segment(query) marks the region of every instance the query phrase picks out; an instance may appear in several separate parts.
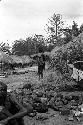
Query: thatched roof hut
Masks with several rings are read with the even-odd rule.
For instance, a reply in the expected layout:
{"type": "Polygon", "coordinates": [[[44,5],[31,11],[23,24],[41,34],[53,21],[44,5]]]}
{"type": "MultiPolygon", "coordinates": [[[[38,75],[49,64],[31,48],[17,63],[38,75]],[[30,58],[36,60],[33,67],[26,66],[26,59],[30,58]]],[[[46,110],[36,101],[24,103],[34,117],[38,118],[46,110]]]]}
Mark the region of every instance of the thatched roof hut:
{"type": "Polygon", "coordinates": [[[0,51],[0,62],[3,63],[8,63],[9,64],[14,63],[14,61],[9,55],[4,52],[0,51]]]}
{"type": "MultiPolygon", "coordinates": [[[[38,53],[36,54],[31,55],[31,58],[36,59],[40,56],[41,56],[42,53],[38,53]]],[[[50,52],[45,52],[43,53],[46,57],[50,57],[51,52],[50,54],[50,52]]]]}
{"type": "Polygon", "coordinates": [[[21,57],[16,55],[12,55],[9,57],[11,57],[13,61],[13,65],[14,63],[19,64],[23,64],[23,61],[21,57]]]}
{"type": "Polygon", "coordinates": [[[32,62],[34,60],[29,57],[30,56],[25,55],[23,56],[21,56],[21,58],[23,62],[23,64],[28,64],[32,62]]]}
{"type": "Polygon", "coordinates": [[[12,63],[16,65],[14,66],[19,66],[28,65],[33,62],[33,58],[32,60],[29,56],[24,55],[24,56],[11,55],[12,60],[13,58],[14,63],[12,63]]]}
{"type": "Polygon", "coordinates": [[[64,54],[65,53],[67,53],[67,57],[71,52],[72,54],[72,51],[76,49],[76,51],[79,47],[83,48],[83,33],[82,33],[77,37],[75,38],[71,41],[70,42],[59,47],[60,46],[55,47],[51,52],[51,57],[54,58],[58,58],[59,56],[60,54],[60,56],[64,54]]]}

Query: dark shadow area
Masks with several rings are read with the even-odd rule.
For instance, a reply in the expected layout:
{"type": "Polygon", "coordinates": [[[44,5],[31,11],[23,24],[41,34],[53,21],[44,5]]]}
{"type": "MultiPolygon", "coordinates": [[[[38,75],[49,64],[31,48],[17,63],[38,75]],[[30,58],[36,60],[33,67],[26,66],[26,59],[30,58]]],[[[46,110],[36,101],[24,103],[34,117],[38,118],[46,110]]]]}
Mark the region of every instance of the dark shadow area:
{"type": "Polygon", "coordinates": [[[9,110],[10,113],[14,115],[15,114],[19,112],[21,110],[18,108],[17,107],[15,104],[16,103],[11,102],[11,106],[9,110]]]}
{"type": "Polygon", "coordinates": [[[71,85],[73,86],[67,85],[63,88],[58,89],[61,91],[69,92],[80,91],[81,91],[82,93],[83,89],[79,84],[75,85],[71,85]]]}

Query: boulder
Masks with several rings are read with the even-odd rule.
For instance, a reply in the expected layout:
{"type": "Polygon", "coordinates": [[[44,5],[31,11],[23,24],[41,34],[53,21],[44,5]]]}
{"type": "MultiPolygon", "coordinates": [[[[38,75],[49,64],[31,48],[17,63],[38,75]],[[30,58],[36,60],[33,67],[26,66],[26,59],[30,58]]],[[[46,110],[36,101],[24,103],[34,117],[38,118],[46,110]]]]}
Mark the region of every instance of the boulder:
{"type": "Polygon", "coordinates": [[[66,99],[69,101],[73,100],[72,99],[72,95],[69,95],[65,96],[65,100],[66,99]]]}
{"type": "Polygon", "coordinates": [[[23,88],[24,89],[31,89],[32,85],[28,83],[24,85],[23,88]]]}
{"type": "Polygon", "coordinates": [[[68,100],[66,99],[62,99],[63,104],[66,105],[68,104],[68,100]]]}
{"type": "Polygon", "coordinates": [[[62,107],[63,106],[63,102],[61,101],[55,101],[54,104],[59,107],[62,107]]]}
{"type": "Polygon", "coordinates": [[[48,102],[47,98],[42,97],[40,98],[41,102],[42,103],[47,104],[47,100],[48,102]]]}
{"type": "Polygon", "coordinates": [[[46,104],[40,103],[34,103],[33,105],[33,109],[40,113],[44,113],[48,111],[48,106],[46,104]]]}
{"type": "Polygon", "coordinates": [[[49,100],[48,105],[49,107],[53,107],[54,103],[54,98],[53,97],[49,100]]]}
{"type": "Polygon", "coordinates": [[[35,102],[33,103],[41,103],[41,98],[37,97],[35,97],[33,101],[35,102]]]}
{"type": "Polygon", "coordinates": [[[27,110],[28,114],[33,112],[33,106],[29,103],[25,103],[27,102],[23,103],[23,105],[27,110]]]}
{"type": "Polygon", "coordinates": [[[62,115],[66,115],[67,117],[70,113],[70,110],[65,107],[64,107],[60,109],[60,114],[62,115]]]}
{"type": "Polygon", "coordinates": [[[36,94],[38,97],[42,97],[43,96],[43,92],[41,91],[37,91],[36,94]]]}

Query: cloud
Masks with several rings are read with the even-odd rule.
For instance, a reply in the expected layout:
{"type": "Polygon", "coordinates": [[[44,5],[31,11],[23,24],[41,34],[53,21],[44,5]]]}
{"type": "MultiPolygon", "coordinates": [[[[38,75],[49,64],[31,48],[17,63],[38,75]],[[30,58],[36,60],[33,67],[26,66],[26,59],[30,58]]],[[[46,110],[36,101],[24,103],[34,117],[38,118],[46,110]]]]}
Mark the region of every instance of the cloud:
{"type": "Polygon", "coordinates": [[[6,12],[10,15],[9,16],[23,20],[30,18],[34,18],[39,17],[46,16],[49,10],[48,8],[49,2],[51,0],[46,1],[48,0],[33,0],[35,1],[31,0],[19,0],[11,1],[13,0],[9,0],[6,2],[5,3],[3,7],[5,11],[8,11],[6,12]]]}
{"type": "Polygon", "coordinates": [[[34,33],[39,34],[37,33],[42,34],[44,31],[44,27],[47,22],[48,22],[48,18],[50,18],[53,14],[54,13],[58,13],[63,15],[67,17],[69,20],[73,18],[78,18],[82,16],[83,10],[83,4],[82,0],[2,0],[0,3],[0,39],[3,40],[9,39],[11,42],[12,38],[14,40],[22,37],[26,37],[28,34],[32,34],[34,33]]]}
{"type": "Polygon", "coordinates": [[[75,17],[82,16],[83,11],[82,7],[83,9],[83,4],[82,0],[65,0],[67,1],[61,0],[14,0],[16,1],[12,0],[14,1],[10,0],[5,0],[3,7],[7,14],[13,18],[21,19],[22,20],[26,20],[36,18],[42,17],[40,18],[48,17],[48,16],[53,14],[54,13],[59,13],[65,15],[70,18],[75,17]]]}
{"type": "Polygon", "coordinates": [[[69,0],[71,1],[67,1],[65,5],[64,14],[69,18],[74,18],[78,17],[83,16],[82,13],[83,13],[83,9],[81,8],[83,8],[83,4],[82,0],[69,0]]]}

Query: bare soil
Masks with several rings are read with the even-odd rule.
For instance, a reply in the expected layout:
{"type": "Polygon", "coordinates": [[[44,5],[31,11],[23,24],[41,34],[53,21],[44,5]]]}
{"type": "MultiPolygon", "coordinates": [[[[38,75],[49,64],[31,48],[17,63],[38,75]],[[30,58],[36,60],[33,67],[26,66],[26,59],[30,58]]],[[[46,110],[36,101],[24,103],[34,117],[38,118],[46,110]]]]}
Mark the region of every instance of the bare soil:
{"type": "MultiPolygon", "coordinates": [[[[34,89],[37,89],[38,91],[39,86],[49,85],[53,85],[57,88],[53,91],[58,92],[59,92],[59,88],[62,88],[62,90],[61,93],[66,95],[67,94],[72,95],[72,92],[74,95],[74,93],[79,95],[82,94],[82,91],[76,90],[68,91],[64,91],[64,89],[65,85],[69,85],[71,86],[77,83],[73,82],[75,81],[69,80],[68,80],[62,77],[62,75],[58,72],[53,70],[49,70],[48,67],[49,66],[46,66],[46,70],[44,72],[44,78],[39,81],[37,71],[37,66],[34,67],[30,67],[22,69],[16,69],[17,74],[8,75],[8,77],[4,78],[0,78],[0,80],[7,84],[8,88],[12,90],[12,92],[13,92],[17,91],[15,92],[19,93],[19,89],[21,89],[24,85],[29,83],[29,84],[33,85],[34,89]]],[[[46,113],[37,113],[37,115],[33,117],[26,116],[24,117],[25,125],[82,125],[83,123],[82,119],[81,121],[80,121],[73,119],[74,120],[69,120],[69,116],[63,115],[61,115],[59,111],[56,111],[51,108],[50,107],[46,113]]]]}

